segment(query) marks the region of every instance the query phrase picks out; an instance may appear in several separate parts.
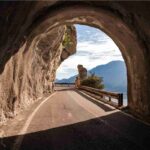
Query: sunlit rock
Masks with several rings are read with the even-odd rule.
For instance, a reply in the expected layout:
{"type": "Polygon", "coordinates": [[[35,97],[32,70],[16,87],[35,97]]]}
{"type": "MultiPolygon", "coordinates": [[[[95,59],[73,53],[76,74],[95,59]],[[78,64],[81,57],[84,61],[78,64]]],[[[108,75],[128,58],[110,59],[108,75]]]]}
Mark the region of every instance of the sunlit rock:
{"type": "Polygon", "coordinates": [[[149,2],[138,1],[140,2],[128,1],[124,2],[118,1],[84,1],[80,2],[72,1],[68,2],[59,0],[55,0],[51,1],[19,1],[17,2],[13,1],[9,2],[5,1],[1,2],[0,7],[0,93],[0,111],[1,117],[3,116],[12,117],[12,112],[30,104],[35,99],[47,91],[47,89],[51,89],[47,83],[52,82],[55,77],[56,66],[60,63],[60,57],[62,62],[68,55],[68,50],[63,45],[53,44],[60,42],[62,37],[61,33],[62,30],[58,26],[65,24],[73,24],[77,23],[84,24],[99,28],[108,34],[112,38],[119,48],[125,61],[127,68],[128,90],[128,105],[130,112],[137,116],[150,120],[150,90],[149,86],[150,80],[150,32],[149,28],[150,26],[150,13],[149,15],[150,6],[149,2]],[[42,46],[45,42],[41,41],[43,38],[47,40],[53,28],[53,39],[52,45],[53,49],[50,54],[47,49],[51,45],[42,46]],[[61,57],[60,52],[57,51],[57,48],[65,50],[61,57]],[[55,34],[54,27],[57,27],[58,27],[55,34]],[[40,50],[41,48],[46,50],[44,52],[40,50]],[[51,60],[49,63],[49,57],[51,60]]]}
{"type": "Polygon", "coordinates": [[[79,64],[77,67],[78,69],[78,78],[81,80],[83,80],[87,78],[87,69],[84,67],[82,67],[84,66],[79,64]]]}
{"type": "Polygon", "coordinates": [[[53,83],[55,78],[56,70],[62,61],[71,55],[76,52],[76,34],[75,27],[71,26],[61,26],[51,30],[46,33],[39,35],[35,38],[28,42],[28,41],[21,47],[17,53],[13,55],[5,65],[4,71],[1,73],[0,78],[0,121],[5,121],[5,118],[10,118],[17,114],[20,110],[25,108],[32,103],[40,98],[44,96],[44,94],[51,93],[53,92],[53,83]],[[65,39],[67,34],[68,38],[69,36],[69,40],[64,44],[65,39]],[[65,51],[68,51],[67,55],[64,56],[65,51]]]}

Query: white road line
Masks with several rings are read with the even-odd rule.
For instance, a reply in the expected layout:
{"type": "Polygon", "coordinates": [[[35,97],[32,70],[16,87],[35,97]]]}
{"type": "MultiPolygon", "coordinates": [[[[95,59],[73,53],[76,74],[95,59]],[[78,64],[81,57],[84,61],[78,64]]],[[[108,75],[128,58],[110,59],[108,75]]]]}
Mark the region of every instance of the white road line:
{"type": "MultiPolygon", "coordinates": [[[[76,98],[72,96],[73,95],[69,92],[67,92],[74,101],[77,102],[78,106],[79,105],[85,110],[91,114],[95,117],[98,118],[96,119],[102,122],[106,125],[110,127],[118,132],[119,132],[117,129],[112,126],[106,121],[101,118],[102,116],[97,115],[96,113],[91,110],[87,108],[76,100],[76,98]]],[[[116,109],[116,110],[112,112],[120,112],[120,111],[116,109]]],[[[103,116],[105,116],[104,114],[103,116]]],[[[76,92],[76,94],[77,94],[77,93],[76,92]]],[[[107,115],[107,114],[106,113],[106,115],[107,115]]]]}
{"type": "MultiPolygon", "coordinates": [[[[108,104],[104,103],[100,101],[98,102],[101,103],[105,105],[110,108],[113,108],[117,110],[124,115],[129,117],[133,119],[146,125],[150,126],[150,123],[148,123],[137,118],[136,118],[132,115],[123,111],[121,111],[118,109],[108,104]]],[[[92,98],[96,101],[98,101],[96,99],[91,96],[90,96],[85,93],[81,91],[78,91],[82,93],[82,94],[86,94],[85,95],[92,98]]]]}
{"type": "MultiPolygon", "coordinates": [[[[123,137],[127,139],[131,141],[133,141],[129,139],[131,138],[126,137],[126,135],[113,126],[108,122],[106,121],[108,120],[103,120],[101,117],[103,116],[99,116],[94,112],[90,110],[76,100],[76,98],[72,96],[72,95],[69,91],[68,94],[72,97],[70,98],[74,98],[72,99],[77,102],[83,109],[87,110],[87,112],[91,113],[93,115],[97,118],[98,121],[102,122],[107,126],[114,130],[115,131],[119,134],[123,136],[125,136],[123,137]]],[[[116,109],[116,112],[120,112],[124,115],[126,115],[126,114],[121,112],[121,111],[116,109]]]]}
{"type": "Polygon", "coordinates": [[[67,92],[72,99],[85,110],[91,114],[95,117],[96,117],[96,118],[100,116],[98,115],[92,111],[88,109],[83,105],[76,100],[77,99],[73,97],[75,96],[71,96],[73,95],[69,92],[67,92]]]}
{"type": "MultiPolygon", "coordinates": [[[[83,104],[76,99],[72,94],[72,93],[68,91],[69,92],[67,92],[74,101],[84,109],[91,114],[96,117],[101,117],[109,114],[110,113],[105,113],[105,115],[103,114],[102,116],[97,114],[95,111],[93,111],[90,109],[84,106],[84,104],[83,104]]],[[[120,111],[116,109],[111,112],[116,112],[120,111]]],[[[90,102],[93,104],[97,107],[94,103],[90,102]]],[[[75,92],[75,93],[79,95],[79,94],[75,92]]],[[[81,97],[83,98],[82,95],[81,97]]],[[[106,103],[105,105],[107,106],[106,103]]],[[[100,109],[100,108],[99,107],[99,109],[100,109]]],[[[100,113],[101,113],[101,112],[100,111],[100,113]]]]}
{"type": "Polygon", "coordinates": [[[24,135],[26,132],[30,124],[30,123],[32,120],[34,116],[40,107],[50,98],[56,94],[56,92],[54,93],[41,102],[32,113],[27,120],[24,126],[20,132],[17,139],[16,140],[13,146],[12,150],[19,150],[23,140],[24,136],[24,135]]]}

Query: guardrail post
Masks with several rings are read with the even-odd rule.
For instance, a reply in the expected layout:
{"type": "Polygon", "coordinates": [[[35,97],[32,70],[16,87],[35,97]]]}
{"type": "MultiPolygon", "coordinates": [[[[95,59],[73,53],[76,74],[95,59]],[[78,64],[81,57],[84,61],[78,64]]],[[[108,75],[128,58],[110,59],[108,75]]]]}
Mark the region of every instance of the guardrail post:
{"type": "Polygon", "coordinates": [[[123,93],[119,94],[118,104],[118,108],[119,107],[123,106],[123,94],[121,94],[123,93]]]}
{"type": "Polygon", "coordinates": [[[111,97],[109,95],[109,103],[111,101],[111,97]]]}
{"type": "Polygon", "coordinates": [[[123,106],[123,93],[109,92],[105,91],[90,87],[85,86],[82,86],[78,87],[78,88],[86,91],[93,94],[92,96],[95,95],[100,97],[99,101],[100,100],[104,101],[102,102],[106,102],[106,103],[116,107],[117,108],[123,106]],[[112,99],[112,98],[117,100],[117,102],[114,102],[112,99]],[[104,97],[103,98],[103,99],[100,98],[104,97]],[[107,98],[107,99],[104,98],[108,97],[107,98]]]}

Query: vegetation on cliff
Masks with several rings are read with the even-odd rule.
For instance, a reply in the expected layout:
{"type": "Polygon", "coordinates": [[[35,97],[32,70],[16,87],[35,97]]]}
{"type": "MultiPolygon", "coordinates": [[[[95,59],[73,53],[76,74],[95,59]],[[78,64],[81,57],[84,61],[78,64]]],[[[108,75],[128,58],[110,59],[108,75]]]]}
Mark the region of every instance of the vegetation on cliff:
{"type": "Polygon", "coordinates": [[[67,48],[73,45],[72,36],[71,38],[71,33],[73,29],[72,26],[68,26],[66,27],[67,29],[66,30],[62,44],[65,48],[67,48]]]}

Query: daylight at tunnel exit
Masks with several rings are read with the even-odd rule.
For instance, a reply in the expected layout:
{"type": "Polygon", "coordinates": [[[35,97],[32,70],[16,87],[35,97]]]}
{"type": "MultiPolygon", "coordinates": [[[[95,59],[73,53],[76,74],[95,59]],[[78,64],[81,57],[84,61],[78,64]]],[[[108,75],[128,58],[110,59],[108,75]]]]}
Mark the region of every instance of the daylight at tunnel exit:
{"type": "Polygon", "coordinates": [[[77,1],[63,0],[33,1],[1,1],[0,2],[0,150],[122,150],[150,150],[150,90],[149,86],[150,80],[150,47],[149,43],[150,35],[150,1],[98,1],[87,0],[77,1]]]}

